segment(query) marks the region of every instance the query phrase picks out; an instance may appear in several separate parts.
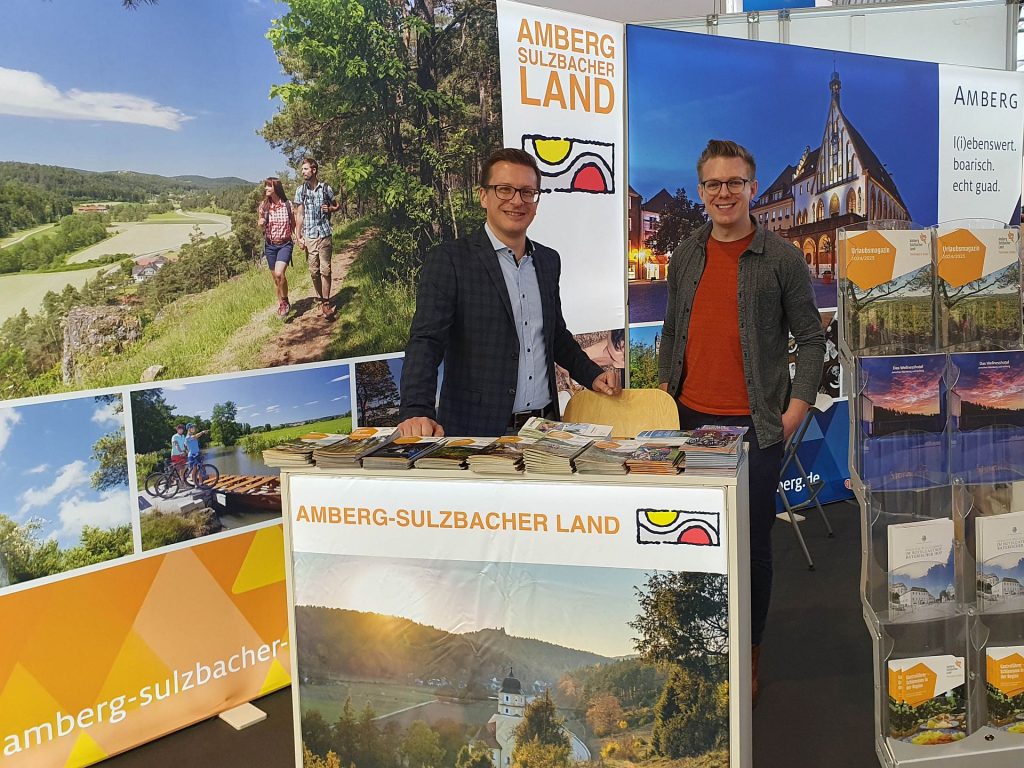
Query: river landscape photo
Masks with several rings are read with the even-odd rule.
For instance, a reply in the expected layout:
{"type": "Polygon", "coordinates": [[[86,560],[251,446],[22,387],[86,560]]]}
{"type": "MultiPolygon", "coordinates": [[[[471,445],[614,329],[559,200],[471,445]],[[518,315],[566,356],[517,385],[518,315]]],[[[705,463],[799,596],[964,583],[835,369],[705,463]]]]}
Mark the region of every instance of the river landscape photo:
{"type": "Polygon", "coordinates": [[[281,517],[279,470],[264,464],[261,452],[291,438],[325,439],[350,433],[352,428],[350,368],[347,364],[275,371],[136,390],[130,396],[143,549],[148,549],[281,517]],[[200,453],[193,463],[213,466],[217,477],[210,488],[196,488],[190,480],[187,457],[170,492],[153,492],[161,485],[150,480],[170,467],[176,443],[190,453],[188,437],[192,436],[200,453]]]}

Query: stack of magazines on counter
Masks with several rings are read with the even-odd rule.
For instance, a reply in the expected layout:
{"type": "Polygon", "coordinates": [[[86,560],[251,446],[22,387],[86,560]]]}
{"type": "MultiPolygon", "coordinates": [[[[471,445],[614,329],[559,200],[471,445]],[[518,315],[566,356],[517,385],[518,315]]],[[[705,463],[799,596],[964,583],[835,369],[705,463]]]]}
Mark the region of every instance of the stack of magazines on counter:
{"type": "Polygon", "coordinates": [[[740,447],[747,428],[706,425],[698,429],[690,431],[690,435],[683,446],[686,453],[686,463],[687,473],[693,475],[720,475],[724,473],[735,473],[740,455],[740,447]]]}
{"type": "Polygon", "coordinates": [[[415,460],[414,466],[420,469],[461,470],[467,468],[469,458],[479,453],[494,442],[495,438],[452,437],[444,439],[439,446],[425,455],[415,460]]]}
{"type": "Polygon", "coordinates": [[[650,438],[644,438],[642,432],[637,441],[640,445],[625,459],[625,464],[630,474],[648,474],[667,475],[678,474],[686,467],[686,455],[681,445],[686,437],[679,436],[650,438]]]}
{"type": "Polygon", "coordinates": [[[514,436],[508,436],[495,439],[490,445],[483,448],[478,452],[468,457],[468,468],[475,473],[490,475],[514,475],[523,471],[524,463],[523,452],[524,448],[535,443],[536,439],[514,436]]]}
{"type": "Polygon", "coordinates": [[[520,437],[537,438],[537,442],[524,450],[525,468],[527,473],[568,475],[574,473],[575,467],[573,460],[578,456],[597,438],[606,438],[611,434],[612,426],[584,423],[557,422],[537,417],[528,420],[520,430],[520,437]]]}
{"type": "Polygon", "coordinates": [[[572,474],[574,470],[573,460],[583,452],[594,440],[590,437],[576,435],[566,432],[553,432],[524,449],[525,469],[528,474],[572,474]]]}
{"type": "Polygon", "coordinates": [[[284,468],[292,468],[308,466],[314,462],[312,457],[316,444],[310,441],[299,438],[293,440],[289,440],[262,451],[263,462],[267,467],[284,468]]]}
{"type": "Polygon", "coordinates": [[[620,475],[628,473],[625,462],[636,449],[642,444],[636,440],[614,440],[604,439],[595,441],[582,453],[575,460],[576,471],[582,474],[620,475]]]}
{"type": "Polygon", "coordinates": [[[350,468],[359,466],[360,460],[365,456],[388,442],[395,436],[395,427],[363,427],[353,431],[348,437],[325,446],[317,447],[313,453],[313,458],[317,466],[321,468],[350,468]]]}
{"type": "Polygon", "coordinates": [[[396,469],[403,470],[411,468],[416,461],[421,459],[441,446],[443,438],[428,436],[397,437],[382,445],[363,457],[362,466],[367,469],[396,469]]]}

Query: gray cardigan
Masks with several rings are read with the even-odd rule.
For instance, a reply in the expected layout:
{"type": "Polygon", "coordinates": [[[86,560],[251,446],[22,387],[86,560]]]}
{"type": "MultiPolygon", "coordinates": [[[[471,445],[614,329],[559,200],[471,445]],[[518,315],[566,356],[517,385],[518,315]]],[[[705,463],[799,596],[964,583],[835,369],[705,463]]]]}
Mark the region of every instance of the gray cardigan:
{"type": "MultiPolygon", "coordinates": [[[[820,316],[815,304],[809,273],[804,258],[797,248],[755,222],[756,231],[751,243],[739,260],[738,282],[739,330],[744,370],[753,424],[761,447],[783,440],[781,415],[787,407],[791,396],[813,404],[819,387],[825,351],[825,340],[820,316]],[[788,362],[788,333],[793,335],[799,346],[795,377],[790,381],[788,362]]],[[[668,392],[677,398],[685,376],[683,364],[689,321],[695,293],[706,263],[706,245],[713,227],[709,221],[677,247],[671,258],[668,275],[668,301],[659,354],[659,382],[668,383],[668,392]]]]}

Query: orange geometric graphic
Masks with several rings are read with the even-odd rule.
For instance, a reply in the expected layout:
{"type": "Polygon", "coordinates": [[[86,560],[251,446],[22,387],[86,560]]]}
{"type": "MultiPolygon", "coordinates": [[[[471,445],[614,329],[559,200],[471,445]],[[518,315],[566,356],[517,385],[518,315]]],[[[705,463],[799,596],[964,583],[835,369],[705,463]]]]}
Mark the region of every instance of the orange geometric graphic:
{"type": "Polygon", "coordinates": [[[0,626],[10,629],[0,645],[0,764],[5,768],[38,768],[45,766],[81,768],[289,684],[290,664],[284,572],[284,546],[280,524],[161,554],[157,553],[0,596],[0,626]]]}
{"type": "Polygon", "coordinates": [[[972,233],[966,229],[958,229],[938,237],[938,263],[937,268],[938,276],[955,289],[972,281],[980,279],[983,273],[986,251],[986,246],[972,233]]]}
{"type": "Polygon", "coordinates": [[[844,265],[846,277],[862,290],[868,290],[893,279],[896,249],[879,231],[870,230],[865,232],[848,236],[840,241],[840,257],[844,265]]]}
{"type": "Polygon", "coordinates": [[[1014,697],[1024,692],[1024,658],[1018,653],[1014,653],[1001,659],[996,660],[989,655],[986,662],[988,682],[1009,697],[1014,697]]]}
{"type": "Polygon", "coordinates": [[[935,697],[937,674],[925,664],[919,663],[905,670],[889,669],[889,695],[898,702],[905,702],[914,708],[935,697]]]}

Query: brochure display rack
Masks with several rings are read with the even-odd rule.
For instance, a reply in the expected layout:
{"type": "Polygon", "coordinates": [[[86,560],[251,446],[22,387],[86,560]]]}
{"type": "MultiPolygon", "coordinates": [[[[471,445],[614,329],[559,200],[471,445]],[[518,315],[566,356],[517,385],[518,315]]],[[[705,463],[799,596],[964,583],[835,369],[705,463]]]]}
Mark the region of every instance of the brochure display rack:
{"type": "Polygon", "coordinates": [[[741,768],[752,765],[746,460],[734,472],[700,476],[566,475],[486,476],[464,470],[299,469],[282,471],[293,663],[298,683],[293,689],[298,766],[303,764],[303,748],[317,754],[316,730],[303,730],[325,703],[351,697],[351,707],[396,739],[408,728],[427,733],[442,717],[460,723],[455,735],[469,751],[486,750],[493,765],[508,766],[523,723],[534,707],[553,706],[574,760],[588,761],[607,748],[606,739],[631,739],[624,721],[619,735],[600,737],[563,702],[565,680],[615,664],[647,662],[621,649],[658,627],[646,622],[652,604],[643,597],[668,589],[683,605],[690,595],[706,595],[702,617],[680,616],[675,630],[695,641],[680,658],[680,679],[701,679],[701,687],[685,686],[694,717],[709,734],[701,750],[727,753],[729,766],[741,768]]]}
{"type": "Polygon", "coordinates": [[[874,643],[876,704],[876,753],[887,768],[910,765],[1010,767],[1024,764],[1024,366],[1019,229],[989,220],[963,220],[926,228],[907,221],[868,221],[839,231],[839,291],[840,347],[851,405],[850,464],[852,487],[862,511],[862,596],[864,615],[874,643]]]}

